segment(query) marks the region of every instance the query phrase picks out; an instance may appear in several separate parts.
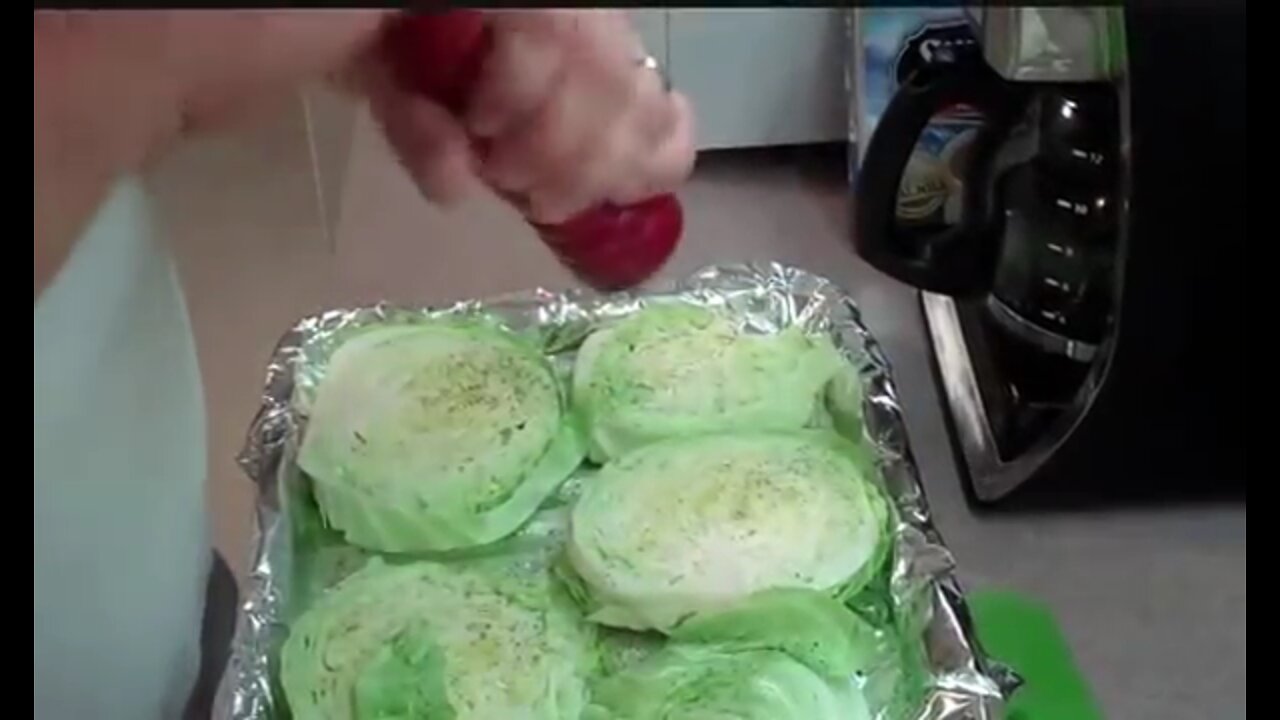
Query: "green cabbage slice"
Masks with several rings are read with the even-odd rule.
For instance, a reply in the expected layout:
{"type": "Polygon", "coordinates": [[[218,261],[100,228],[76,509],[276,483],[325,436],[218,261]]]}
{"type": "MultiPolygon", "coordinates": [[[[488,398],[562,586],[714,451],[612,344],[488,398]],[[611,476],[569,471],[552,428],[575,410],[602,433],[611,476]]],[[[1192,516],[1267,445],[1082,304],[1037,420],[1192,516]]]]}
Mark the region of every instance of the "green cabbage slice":
{"type": "Polygon", "coordinates": [[[671,630],[671,638],[676,641],[718,645],[747,650],[781,650],[827,677],[844,677],[867,673],[892,652],[891,640],[839,601],[826,594],[807,589],[780,588],[763,591],[723,610],[694,615],[671,630]]]}
{"type": "Polygon", "coordinates": [[[573,377],[573,402],[589,426],[589,456],[600,463],[653,441],[696,434],[733,431],[796,430],[812,424],[822,411],[825,386],[842,366],[842,358],[828,338],[805,333],[798,325],[770,334],[748,334],[726,313],[690,304],[674,303],[650,306],[589,336],[580,349],[573,377]]]}
{"type": "Polygon", "coordinates": [[[582,715],[582,720],[871,720],[872,716],[854,678],[827,678],[785,653],[769,650],[736,650],[714,645],[671,645],[641,663],[596,685],[590,704],[582,715]]]}
{"type": "Polygon", "coordinates": [[[875,469],[865,449],[826,432],[711,435],[666,441],[641,448],[604,466],[584,487],[572,514],[565,559],[556,568],[594,622],[617,627],[667,632],[695,614],[725,609],[759,592],[774,588],[807,588],[843,598],[863,587],[882,568],[891,544],[889,505],[873,479],[875,469]]]}
{"type": "Polygon", "coordinates": [[[365,330],[344,342],[332,355],[312,405],[297,463],[313,481],[316,499],[326,521],[352,544],[382,552],[442,551],[488,544],[507,536],[529,519],[580,463],[585,454],[585,440],[550,364],[532,345],[491,323],[472,319],[441,319],[424,324],[382,326],[365,330]]]}
{"type": "Polygon", "coordinates": [[[598,647],[599,655],[598,674],[603,677],[615,674],[631,667],[659,652],[667,643],[666,636],[653,632],[637,632],[601,626],[597,626],[598,647]]]}
{"type": "Polygon", "coordinates": [[[382,720],[455,720],[457,714],[449,700],[445,680],[446,675],[445,656],[427,627],[420,623],[409,625],[379,650],[357,676],[354,689],[355,717],[382,720]]]}
{"type": "Polygon", "coordinates": [[[515,556],[452,564],[425,562],[392,565],[376,559],[328,592],[293,624],[281,654],[281,681],[295,720],[494,720],[576,720],[586,701],[586,683],[597,662],[594,632],[537,559],[515,556]]]}
{"type": "Polygon", "coordinates": [[[869,720],[872,716],[858,676],[889,649],[856,614],[828,595],[812,590],[782,589],[760,592],[724,610],[696,615],[675,628],[669,645],[595,684],[583,720],[869,720]]]}

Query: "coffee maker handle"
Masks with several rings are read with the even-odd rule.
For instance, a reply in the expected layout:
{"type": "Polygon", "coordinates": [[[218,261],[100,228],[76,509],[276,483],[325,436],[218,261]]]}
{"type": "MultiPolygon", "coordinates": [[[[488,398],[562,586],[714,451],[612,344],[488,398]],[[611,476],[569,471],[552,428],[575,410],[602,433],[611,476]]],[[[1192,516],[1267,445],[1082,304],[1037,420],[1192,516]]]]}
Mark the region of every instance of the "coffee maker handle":
{"type": "Polygon", "coordinates": [[[897,90],[875,127],[859,170],[855,191],[855,248],[869,263],[896,279],[928,291],[960,297],[983,295],[991,289],[999,248],[999,218],[993,170],[995,158],[1025,104],[1026,92],[1016,83],[1007,82],[980,59],[924,68],[911,76],[897,90]],[[905,233],[897,224],[898,191],[909,160],[924,129],[936,114],[958,106],[967,106],[981,113],[984,119],[974,139],[966,165],[961,170],[961,213],[957,224],[923,237],[905,233]]]}

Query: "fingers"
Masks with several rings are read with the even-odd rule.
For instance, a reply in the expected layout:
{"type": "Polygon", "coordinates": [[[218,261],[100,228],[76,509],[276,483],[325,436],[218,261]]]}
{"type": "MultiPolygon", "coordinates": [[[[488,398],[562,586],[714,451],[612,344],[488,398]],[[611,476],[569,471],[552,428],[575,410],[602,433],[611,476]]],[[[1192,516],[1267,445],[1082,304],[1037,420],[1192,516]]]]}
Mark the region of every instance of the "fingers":
{"type": "Polygon", "coordinates": [[[623,122],[632,110],[629,84],[595,76],[598,70],[585,69],[578,71],[567,71],[550,98],[527,117],[511,119],[507,132],[492,137],[484,167],[485,177],[504,190],[524,193],[539,185],[558,182],[564,174],[574,174],[591,155],[606,144],[604,139],[623,122]]]}
{"type": "Polygon", "coordinates": [[[607,199],[620,204],[631,204],[671,190],[681,184],[692,172],[696,158],[696,127],[692,106],[684,96],[678,93],[670,93],[671,115],[666,131],[658,141],[656,146],[641,154],[637,161],[641,167],[638,172],[629,172],[619,177],[607,199]]]}
{"type": "Polygon", "coordinates": [[[531,205],[545,222],[555,222],[573,215],[602,200],[623,204],[633,203],[676,188],[690,173],[695,156],[694,127],[692,110],[687,100],[679,93],[666,93],[662,79],[655,73],[644,73],[642,77],[642,85],[628,112],[624,111],[622,119],[600,142],[586,147],[587,152],[579,163],[570,165],[530,193],[531,205]]]}
{"type": "Polygon", "coordinates": [[[633,202],[673,189],[690,173],[694,155],[692,114],[684,97],[666,90],[661,74],[640,63],[647,56],[621,11],[542,11],[499,11],[489,15],[491,46],[463,118],[451,118],[437,105],[392,87],[387,66],[377,67],[360,80],[403,163],[428,197],[446,204],[463,196],[473,181],[475,173],[537,223],[558,223],[602,201],[633,202]],[[479,157],[472,148],[484,148],[479,157]]]}
{"type": "Polygon", "coordinates": [[[597,143],[583,147],[594,152],[584,154],[579,162],[568,161],[566,170],[547,176],[524,192],[531,216],[539,222],[558,223],[594,205],[603,195],[601,189],[613,186],[619,169],[632,165],[633,143],[621,127],[612,131],[597,143]]]}
{"type": "Polygon", "coordinates": [[[466,124],[468,131],[488,141],[479,173],[498,190],[526,198],[531,220],[556,223],[602,200],[638,200],[675,188],[691,171],[694,153],[692,114],[684,97],[666,91],[660,74],[640,64],[645,55],[640,42],[628,26],[623,12],[597,11],[533,11],[494,13],[492,24],[494,46],[468,110],[466,124]]]}
{"type": "Polygon", "coordinates": [[[371,110],[382,125],[388,141],[410,176],[428,199],[446,206],[454,205],[468,195],[475,184],[473,155],[464,129],[444,108],[430,101],[379,83],[377,94],[371,96],[371,110]]]}
{"type": "Polygon", "coordinates": [[[552,34],[555,12],[525,13],[494,18],[492,31],[493,43],[484,71],[487,81],[475,89],[469,103],[467,122],[468,129],[480,137],[490,138],[507,132],[513,124],[535,112],[561,76],[565,53],[552,34]],[[540,21],[535,17],[532,22],[517,23],[512,20],[531,14],[537,16],[548,15],[540,21]]]}

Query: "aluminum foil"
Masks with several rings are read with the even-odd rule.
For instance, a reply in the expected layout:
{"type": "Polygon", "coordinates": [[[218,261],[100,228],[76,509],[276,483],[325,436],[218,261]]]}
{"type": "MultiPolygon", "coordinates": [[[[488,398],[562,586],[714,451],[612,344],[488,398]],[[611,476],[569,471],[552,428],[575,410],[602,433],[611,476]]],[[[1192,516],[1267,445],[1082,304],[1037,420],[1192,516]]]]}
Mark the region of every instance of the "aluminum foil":
{"type": "MultiPolygon", "coordinates": [[[[1005,698],[1019,682],[1013,674],[987,658],[976,643],[952,558],[933,525],[908,444],[889,365],[849,296],[829,281],[793,267],[766,265],[708,267],[666,289],[603,296],[582,292],[557,293],[540,290],[483,301],[467,301],[445,308],[404,309],[385,305],[332,311],[304,319],[283,337],[271,360],[261,407],[249,431],[239,462],[258,487],[257,517],[258,541],[228,667],[217,694],[213,717],[237,720],[263,720],[287,716],[273,679],[273,664],[289,620],[293,595],[313,590],[297,587],[295,568],[313,552],[297,525],[316,521],[295,508],[306,484],[293,461],[309,403],[326,358],[348,330],[383,321],[410,322],[443,314],[484,312],[500,317],[514,330],[532,333],[561,368],[570,368],[578,345],[599,321],[625,316],[649,302],[676,299],[729,309],[748,332],[772,332],[794,324],[829,335],[850,363],[850,375],[836,385],[831,407],[844,409],[840,431],[861,434],[877,451],[883,484],[898,509],[893,566],[879,594],[903,641],[904,666],[918,666],[908,705],[881,710],[881,720],[987,720],[1002,717],[1005,698]]],[[[359,551],[328,548],[329,569],[335,578],[353,569],[361,560],[359,551]]],[[[879,677],[873,671],[867,684],[904,683],[911,673],[897,668],[879,677]]]]}

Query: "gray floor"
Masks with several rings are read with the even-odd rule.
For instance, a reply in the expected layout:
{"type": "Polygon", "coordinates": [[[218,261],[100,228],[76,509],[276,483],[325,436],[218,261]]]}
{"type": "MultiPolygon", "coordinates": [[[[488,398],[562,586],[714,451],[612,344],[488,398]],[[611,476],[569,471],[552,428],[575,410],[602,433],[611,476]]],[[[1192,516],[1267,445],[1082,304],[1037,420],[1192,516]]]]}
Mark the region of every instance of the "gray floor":
{"type": "Polygon", "coordinates": [[[696,220],[688,236],[691,244],[713,237],[751,236],[751,243],[775,248],[778,256],[836,279],[853,293],[893,364],[911,440],[937,524],[956,556],[967,586],[1012,588],[1043,600],[1052,607],[1109,717],[1173,720],[1245,717],[1246,525],[1244,506],[1199,506],[1170,509],[1138,509],[978,518],[967,506],[947,442],[935,389],[930,381],[924,333],[918,321],[914,294],[851,257],[846,241],[847,215],[838,163],[816,161],[811,150],[760,158],[727,156],[707,162],[684,198],[696,220]]]}
{"type": "MultiPolygon", "coordinates": [[[[829,276],[852,291],[895,366],[913,444],[938,524],[955,552],[969,586],[1014,588],[1045,600],[1056,613],[1109,718],[1180,720],[1245,717],[1245,513],[1242,506],[991,518],[978,518],[967,508],[950,458],[910,291],[876,274],[855,258],[847,242],[847,196],[838,163],[822,162],[814,150],[704,157],[695,178],[681,193],[687,212],[686,240],[665,273],[676,276],[713,261],[780,260],[829,276]]],[[[280,332],[297,316],[321,307],[384,298],[407,302],[436,302],[535,286],[566,287],[573,282],[508,210],[486,197],[446,214],[421,202],[365,119],[356,129],[339,196],[328,203],[329,227],[318,213],[304,135],[286,121],[248,141],[222,141],[192,148],[154,177],[171,231],[178,241],[206,379],[211,415],[211,498],[218,543],[239,575],[246,569],[253,492],[231,461],[256,402],[263,363],[280,332]]]]}

